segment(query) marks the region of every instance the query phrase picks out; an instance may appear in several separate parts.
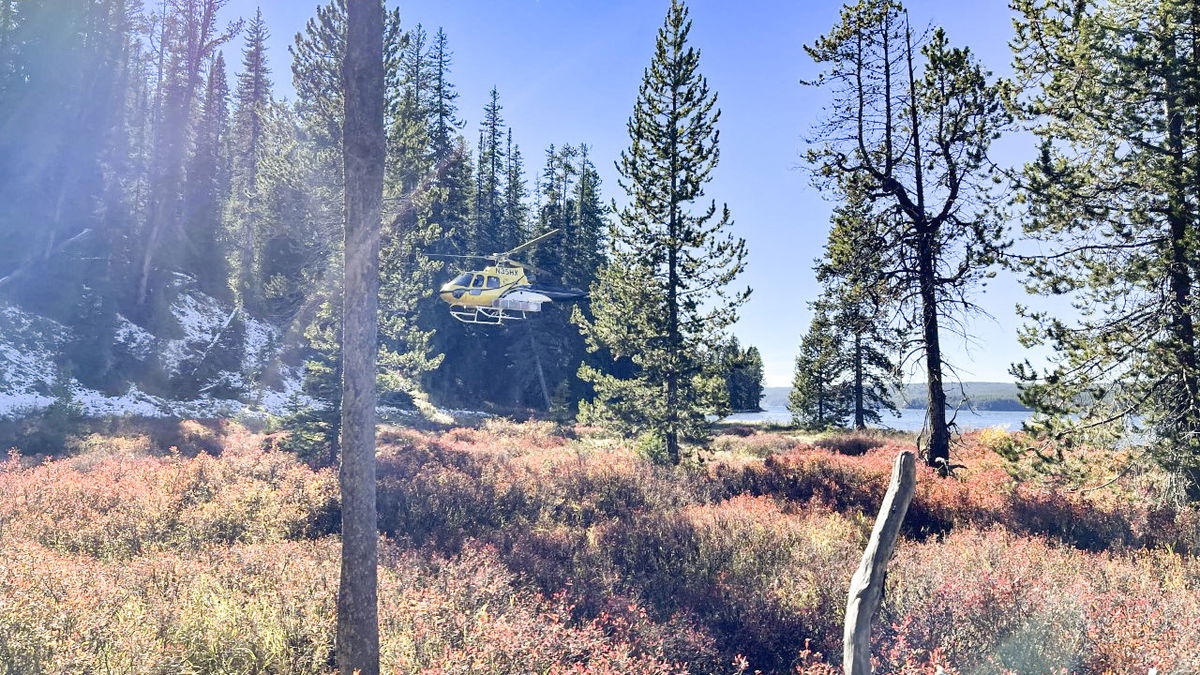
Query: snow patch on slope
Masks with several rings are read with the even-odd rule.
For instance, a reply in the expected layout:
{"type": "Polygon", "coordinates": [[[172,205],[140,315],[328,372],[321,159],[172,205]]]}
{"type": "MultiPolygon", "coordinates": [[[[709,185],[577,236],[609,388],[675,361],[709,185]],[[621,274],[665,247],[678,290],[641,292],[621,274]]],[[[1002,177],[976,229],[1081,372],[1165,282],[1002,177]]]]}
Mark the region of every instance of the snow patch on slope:
{"type": "MultiPolygon", "coordinates": [[[[211,417],[282,415],[294,401],[307,406],[315,402],[301,392],[302,368],[279,364],[279,388],[269,388],[259,382],[265,369],[278,358],[279,331],[269,324],[248,318],[244,319],[245,337],[239,360],[242,369],[218,371],[186,401],[148,394],[132,383],[122,395],[110,395],[84,386],[74,378],[58,384],[57,356],[72,337],[69,329],[61,324],[10,305],[0,304],[0,418],[21,416],[48,407],[57,401],[55,393],[69,392],[70,402],[86,416],[211,417]],[[213,397],[205,392],[218,387],[243,393],[236,398],[213,397]]],[[[196,292],[183,292],[177,298],[170,308],[183,336],[162,339],[118,314],[113,341],[135,360],[149,362],[155,358],[169,377],[194,372],[236,317],[212,297],[196,292]]]]}
{"type": "Polygon", "coordinates": [[[121,314],[117,314],[117,325],[114,336],[117,343],[123,345],[132,357],[142,360],[150,358],[154,350],[155,337],[149,332],[133,323],[121,314]]]}
{"type": "Polygon", "coordinates": [[[226,312],[217,300],[208,295],[184,293],[179,295],[170,307],[171,312],[183,333],[182,339],[166,340],[161,350],[163,367],[169,375],[175,376],[183,373],[187,362],[204,356],[204,352],[211,347],[236,316],[237,310],[226,312]]]}
{"type": "Polygon", "coordinates": [[[0,306],[0,416],[30,412],[43,408],[53,403],[55,399],[51,394],[55,375],[54,355],[64,345],[65,327],[49,319],[29,314],[11,306],[0,306]]]}

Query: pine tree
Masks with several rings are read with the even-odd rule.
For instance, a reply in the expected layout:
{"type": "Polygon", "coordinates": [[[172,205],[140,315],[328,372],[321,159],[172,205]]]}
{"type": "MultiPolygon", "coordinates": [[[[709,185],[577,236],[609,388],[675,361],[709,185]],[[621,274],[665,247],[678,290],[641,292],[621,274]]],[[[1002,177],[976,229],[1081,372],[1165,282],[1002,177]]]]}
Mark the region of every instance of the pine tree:
{"type": "Polygon", "coordinates": [[[1022,400],[1041,413],[1033,429],[1051,442],[1069,438],[1111,443],[1131,431],[1142,434],[1151,456],[1176,479],[1179,497],[1200,501],[1200,364],[1195,297],[1200,261],[1200,210],[1195,197],[1200,174],[1200,6],[1192,0],[1116,0],[1102,4],[1020,0],[1014,45],[1017,72],[1033,85],[1021,110],[1042,142],[1040,157],[1028,165],[1019,181],[1026,236],[1042,245],[1046,254],[1022,259],[1031,292],[1069,297],[1082,314],[1075,322],[1030,307],[1023,310],[1032,321],[1021,336],[1026,346],[1049,345],[1056,351],[1053,365],[1041,373],[1026,363],[1013,368],[1023,383],[1022,400]]]}
{"type": "Polygon", "coordinates": [[[433,70],[431,105],[431,121],[429,133],[433,155],[436,161],[440,162],[451,156],[455,149],[458,130],[462,128],[462,123],[457,117],[456,102],[458,95],[449,79],[452,57],[445,32],[440,27],[434,38],[430,59],[433,70]]]}
{"type": "Polygon", "coordinates": [[[436,252],[464,254],[469,253],[467,236],[471,192],[468,179],[464,179],[463,173],[470,170],[469,155],[464,146],[464,140],[459,132],[464,123],[457,117],[456,102],[458,95],[449,79],[452,57],[445,32],[439,28],[429,54],[429,65],[432,70],[432,81],[428,104],[427,134],[434,171],[434,188],[441,192],[434,202],[430,219],[442,227],[442,246],[435,246],[436,252]]]}
{"type": "Polygon", "coordinates": [[[796,425],[813,430],[821,430],[844,427],[853,407],[851,392],[845,378],[847,367],[844,345],[837,326],[824,303],[815,303],[814,315],[809,328],[802,341],[796,363],[792,388],[788,400],[788,408],[796,425]]]}
{"type": "Polygon", "coordinates": [[[1010,121],[1003,103],[1007,85],[991,82],[969,49],[951,47],[942,28],[936,29],[918,53],[903,7],[893,0],[866,0],[843,8],[839,25],[806,49],[814,61],[826,67],[818,82],[830,86],[834,98],[808,155],[819,185],[836,185],[851,178],[862,183],[866,192],[901,216],[882,242],[894,263],[888,274],[904,289],[906,321],[918,330],[928,389],[926,462],[946,474],[950,468],[951,431],[947,418],[941,331],[962,325],[961,318],[975,308],[969,294],[985,278],[1005,245],[1004,230],[988,192],[996,168],[986,157],[991,142],[1010,121]]]}
{"type": "Polygon", "coordinates": [[[894,400],[901,384],[899,357],[902,331],[892,326],[898,315],[900,290],[892,283],[888,271],[886,232],[890,225],[887,215],[874,210],[860,184],[851,178],[841,188],[845,202],[835,209],[824,257],[816,264],[817,277],[824,287],[820,302],[826,306],[840,330],[852,406],[852,424],[857,429],[864,429],[868,423],[880,423],[882,410],[897,413],[894,400]]]}
{"type": "MultiPolygon", "coordinates": [[[[472,204],[474,191],[471,156],[459,131],[464,124],[457,116],[457,94],[450,80],[452,57],[445,32],[440,28],[434,38],[428,59],[432,73],[427,134],[433,168],[429,220],[440,228],[440,238],[427,248],[430,253],[458,255],[475,253],[472,204]]],[[[441,366],[423,375],[424,390],[441,402],[464,400],[459,386],[461,361],[455,358],[458,350],[470,348],[464,339],[464,327],[447,314],[443,302],[427,293],[418,304],[420,325],[433,332],[429,342],[431,354],[442,356],[441,366]]],[[[435,271],[431,286],[437,287],[449,280],[458,270],[452,266],[441,265],[435,271]]]]}
{"type": "Polygon", "coordinates": [[[126,176],[114,174],[125,131],[125,101],[131,85],[128,53],[136,39],[135,11],[126,0],[97,0],[63,6],[34,2],[0,3],[0,22],[0,144],[0,290],[21,302],[36,302],[61,321],[71,321],[71,308],[87,288],[111,281],[108,271],[114,237],[107,214],[108,197],[119,194],[126,176]]]}
{"type": "Polygon", "coordinates": [[[759,350],[752,346],[743,350],[736,337],[731,337],[729,341],[717,350],[718,367],[724,376],[730,410],[737,412],[751,412],[760,410],[760,404],[763,393],[763,364],[759,350]]]}
{"type": "Polygon", "coordinates": [[[219,298],[228,296],[228,272],[222,225],[222,211],[230,189],[230,154],[228,145],[229,115],[228,104],[229,92],[223,55],[218,53],[210,69],[201,108],[201,117],[197,127],[194,150],[188,167],[184,213],[186,217],[184,269],[196,278],[199,290],[219,298]]]}
{"type": "Polygon", "coordinates": [[[341,354],[340,307],[333,306],[336,298],[318,308],[314,320],[306,324],[304,337],[308,347],[308,353],[304,365],[303,393],[319,403],[315,405],[306,405],[297,400],[291,401],[281,425],[289,434],[286,447],[314,466],[336,466],[340,453],[339,449],[341,416],[341,354]]]}
{"type": "Polygon", "coordinates": [[[478,253],[507,251],[521,242],[510,240],[502,228],[504,204],[503,190],[505,178],[504,128],[497,88],[492,88],[489,101],[485,106],[479,132],[480,136],[476,169],[477,191],[475,202],[475,240],[471,243],[478,253]]]}
{"type": "MultiPolygon", "coordinates": [[[[468,243],[471,237],[472,209],[471,205],[474,188],[471,157],[465,140],[459,136],[450,155],[438,160],[438,187],[440,198],[434,201],[431,219],[442,227],[443,239],[430,247],[431,252],[458,255],[472,253],[468,243]]],[[[427,293],[420,307],[421,325],[430,328],[434,331],[430,341],[431,353],[442,356],[441,366],[423,376],[424,388],[436,401],[453,405],[463,403],[478,404],[478,399],[470,399],[463,385],[465,359],[470,359],[475,352],[465,338],[464,326],[450,316],[441,300],[427,293]]],[[[438,286],[447,281],[460,271],[456,266],[443,266],[436,274],[433,285],[438,286]]]]}
{"type": "Polygon", "coordinates": [[[183,235],[181,230],[185,168],[195,129],[195,102],[203,87],[205,66],[215,54],[216,50],[240,29],[240,23],[221,31],[216,18],[228,0],[177,0],[168,5],[169,11],[163,16],[158,58],[159,62],[150,180],[145,228],[136,274],[135,303],[142,318],[152,317],[165,310],[161,294],[151,299],[151,289],[159,291],[169,288],[167,274],[178,269],[183,235]]]}
{"type": "Polygon", "coordinates": [[[325,149],[340,147],[341,136],[342,100],[339,57],[345,51],[345,0],[332,0],[329,4],[317,6],[315,16],[307,21],[304,30],[297,33],[289,50],[292,60],[293,83],[297,98],[296,106],[314,143],[325,149]]]}
{"type": "Polygon", "coordinates": [[[243,66],[238,78],[233,125],[234,133],[233,198],[230,202],[230,217],[231,239],[236,242],[235,253],[237,275],[235,289],[240,306],[255,314],[263,312],[261,256],[265,239],[261,222],[262,196],[259,176],[260,164],[264,156],[266,119],[271,103],[271,85],[266,58],[266,41],[268,34],[260,8],[248,27],[243,54],[243,66]]]}
{"type": "MultiPolygon", "coordinates": [[[[587,288],[595,278],[603,256],[603,231],[607,227],[606,214],[599,192],[599,178],[586,156],[586,152],[569,145],[559,148],[551,145],[546,154],[546,164],[538,181],[538,199],[528,236],[536,236],[558,229],[559,234],[538,244],[525,255],[541,270],[535,276],[539,283],[587,288]]],[[[534,324],[513,329],[506,337],[508,341],[506,380],[511,383],[514,404],[549,409],[564,417],[574,416],[578,401],[590,395],[587,385],[578,378],[579,366],[588,356],[584,340],[571,320],[572,306],[546,306],[534,324]]],[[[509,191],[506,201],[515,202],[509,191]]]]}
{"type": "Polygon", "coordinates": [[[423,27],[419,25],[406,33],[396,55],[396,77],[388,95],[393,113],[389,135],[388,180],[386,188],[387,215],[381,264],[381,360],[389,387],[415,399],[423,396],[419,391],[422,374],[438,367],[443,357],[434,351],[432,340],[436,326],[425,325],[422,306],[432,299],[430,289],[434,287],[443,263],[426,255],[446,235],[446,227],[441,221],[440,205],[447,196],[442,174],[450,167],[438,158],[430,134],[437,112],[436,89],[437,67],[423,27]]]}
{"type": "Polygon", "coordinates": [[[608,225],[608,209],[601,195],[601,178],[590,158],[588,145],[579,144],[576,164],[578,178],[575,185],[574,210],[574,227],[570,238],[563,242],[570,250],[564,255],[571,263],[559,279],[559,283],[571,287],[586,289],[595,281],[597,273],[604,261],[605,235],[608,225]]]}
{"type": "MultiPolygon", "coordinates": [[[[456,167],[452,157],[440,162],[433,157],[428,131],[433,110],[435,72],[421,27],[407,33],[401,29],[398,9],[385,13],[384,57],[387,106],[387,141],[384,224],[381,234],[379,316],[380,364],[384,387],[414,395],[423,373],[437,366],[441,359],[432,342],[433,329],[424,323],[435,276],[441,264],[431,261],[425,253],[445,234],[438,210],[443,199],[442,175],[456,167]]],[[[342,94],[338,57],[345,51],[345,1],[337,0],[319,10],[293,44],[293,77],[299,99],[297,106],[304,126],[317,148],[317,161],[321,166],[318,190],[339,198],[342,194],[338,161],[342,94]]],[[[314,358],[323,363],[331,363],[333,358],[311,342],[314,358]]],[[[336,285],[319,285],[315,287],[337,293],[336,285]]],[[[328,248],[335,256],[340,244],[334,241],[328,248]]],[[[333,310],[340,306],[327,297],[325,304],[333,310]]],[[[329,331],[309,330],[312,335],[324,335],[329,331]]],[[[325,389],[317,381],[312,388],[325,389]]]]}
{"type": "Polygon", "coordinates": [[[418,25],[405,34],[391,70],[392,75],[389,90],[389,182],[395,185],[395,192],[401,197],[412,192],[431,167],[428,134],[430,123],[433,74],[426,47],[427,37],[422,27],[418,25]]]}
{"type": "MultiPolygon", "coordinates": [[[[293,84],[297,95],[296,108],[313,140],[320,148],[340,149],[342,116],[341,56],[345,51],[346,0],[331,0],[327,4],[318,6],[314,17],[310,18],[302,31],[297,33],[289,50],[292,60],[293,84]]],[[[406,41],[397,8],[385,14],[385,58],[386,80],[391,87],[398,81],[399,53],[406,41]]]]}
{"type": "Polygon", "coordinates": [[[509,128],[507,135],[505,157],[503,201],[500,219],[500,229],[503,241],[521,243],[527,239],[528,234],[526,201],[528,197],[523,162],[519,147],[513,145],[512,132],[509,128]]]}
{"type": "Polygon", "coordinates": [[[254,275],[261,292],[258,313],[278,325],[286,326],[299,316],[305,315],[326,299],[323,291],[327,277],[332,276],[333,256],[340,245],[336,212],[327,200],[335,191],[328,188],[332,180],[322,172],[325,152],[309,143],[300,119],[292,107],[279,102],[273,102],[263,111],[260,147],[261,156],[256,166],[257,208],[254,217],[257,233],[254,275]]]}
{"type": "Polygon", "coordinates": [[[580,376],[595,387],[595,399],[580,412],[584,417],[643,435],[643,447],[654,456],[676,465],[682,460],[681,444],[705,437],[708,427],[706,415],[723,413],[727,405],[722,379],[702,354],[720,342],[722,331],[731,324],[750,291],[730,293],[727,288],[744,267],[745,243],[728,233],[732,221],[727,206],[718,215],[715,201],[698,209],[691,208],[701,197],[718,159],[716,97],[699,71],[699,53],[686,44],[691,26],[686,7],[678,0],[673,0],[657,39],[654,58],[646,71],[628,128],[631,144],[618,161],[620,184],[629,196],[629,204],[620,211],[620,225],[613,229],[609,260],[591,289],[593,319],[580,321],[593,349],[607,349],[617,358],[630,360],[636,370],[627,378],[584,365],[580,376]]]}
{"type": "MultiPolygon", "coordinates": [[[[507,355],[522,334],[509,329],[495,330],[466,325],[452,320],[446,323],[441,344],[446,348],[445,357],[446,368],[438,372],[439,385],[453,392],[447,401],[453,404],[476,405],[485,402],[513,405],[513,384],[506,379],[507,355]]],[[[505,230],[505,192],[508,170],[505,143],[505,132],[498,92],[493,87],[480,124],[469,220],[461,232],[452,232],[453,240],[447,244],[465,247],[463,253],[482,254],[506,251],[521,243],[505,230]]],[[[453,202],[462,204],[461,196],[455,196],[453,202]]],[[[440,306],[440,314],[445,315],[445,308],[440,306]]]]}
{"type": "Polygon", "coordinates": [[[752,411],[761,411],[761,402],[764,395],[764,366],[761,354],[758,348],[752,345],[746,351],[741,363],[743,385],[741,389],[742,398],[737,409],[752,411]]]}

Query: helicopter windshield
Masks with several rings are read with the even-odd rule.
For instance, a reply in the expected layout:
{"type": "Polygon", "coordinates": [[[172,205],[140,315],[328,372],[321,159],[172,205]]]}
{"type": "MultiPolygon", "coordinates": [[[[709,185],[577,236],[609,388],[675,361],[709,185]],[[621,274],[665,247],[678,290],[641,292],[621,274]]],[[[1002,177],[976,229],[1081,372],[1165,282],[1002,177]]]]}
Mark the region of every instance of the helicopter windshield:
{"type": "Polygon", "coordinates": [[[469,286],[471,279],[473,275],[470,273],[462,273],[452,281],[451,284],[461,286],[469,286]]]}

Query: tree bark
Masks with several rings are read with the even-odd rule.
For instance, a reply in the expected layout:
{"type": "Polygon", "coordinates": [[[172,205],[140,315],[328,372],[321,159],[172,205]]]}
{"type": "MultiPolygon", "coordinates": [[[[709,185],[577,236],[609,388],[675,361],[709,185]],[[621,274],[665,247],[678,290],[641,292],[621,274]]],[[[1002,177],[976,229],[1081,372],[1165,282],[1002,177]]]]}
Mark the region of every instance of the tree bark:
{"type": "Polygon", "coordinates": [[[926,453],[926,463],[944,474],[949,471],[949,457],[950,435],[946,417],[946,396],[943,384],[935,274],[933,263],[932,244],[925,239],[920,247],[918,265],[919,282],[922,307],[922,335],[926,362],[927,384],[927,416],[929,435],[926,453]]]}
{"type": "Polygon", "coordinates": [[[854,342],[854,425],[856,430],[865,430],[864,390],[863,355],[861,327],[856,327],[854,342]]]}
{"type": "Polygon", "coordinates": [[[337,611],[336,653],[338,667],[343,674],[379,675],[379,648],[377,593],[378,544],[376,499],[375,430],[378,287],[378,266],[385,145],[384,123],[383,6],[378,0],[348,0],[346,49],[342,75],[344,90],[343,157],[345,184],[345,247],[342,348],[342,403],[340,437],[341,457],[339,477],[342,500],[342,555],[337,611]]]}
{"type": "Polygon", "coordinates": [[[1196,448],[1195,435],[1200,429],[1200,388],[1195,327],[1192,314],[1192,281],[1190,267],[1191,262],[1188,193],[1183,111],[1187,104],[1187,95],[1174,73],[1176,65],[1176,40],[1167,32],[1163,47],[1166,94],[1165,110],[1167,125],[1167,145],[1171,168],[1168,183],[1167,215],[1171,256],[1169,279],[1171,302],[1171,330],[1174,340],[1173,347],[1181,378],[1181,408],[1178,412],[1183,433],[1180,461],[1187,500],[1200,502],[1200,458],[1193,455],[1196,448]]]}
{"type": "Polygon", "coordinates": [[[678,256],[680,244],[678,240],[679,219],[678,194],[678,171],[679,143],[677,127],[678,113],[677,88],[673,87],[669,117],[671,126],[669,134],[670,160],[670,182],[667,255],[668,276],[667,285],[668,333],[669,357],[672,362],[667,371],[666,383],[667,427],[665,442],[669,460],[674,466],[681,463],[677,417],[678,413],[679,365],[682,348],[678,321],[679,301],[678,293],[679,289],[678,256]]]}
{"type": "Polygon", "coordinates": [[[915,457],[911,451],[903,451],[896,457],[889,487],[885,495],[860,565],[851,580],[845,615],[843,651],[843,667],[845,675],[872,675],[870,645],[871,623],[882,601],[886,575],[886,568],[894,549],[900,528],[914,493],[915,483],[915,457]]]}
{"type": "Polygon", "coordinates": [[[548,412],[552,409],[553,405],[540,355],[539,347],[534,337],[533,330],[530,324],[526,322],[525,327],[530,349],[533,355],[537,377],[546,411],[548,412]]]}

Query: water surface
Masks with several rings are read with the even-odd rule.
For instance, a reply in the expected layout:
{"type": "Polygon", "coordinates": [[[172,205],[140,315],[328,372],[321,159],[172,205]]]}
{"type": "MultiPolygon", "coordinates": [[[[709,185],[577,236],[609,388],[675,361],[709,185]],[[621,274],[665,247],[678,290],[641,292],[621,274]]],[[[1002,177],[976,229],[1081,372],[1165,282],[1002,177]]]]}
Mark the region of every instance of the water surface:
{"type": "MultiPolygon", "coordinates": [[[[1020,430],[1022,423],[1032,415],[1029,411],[982,411],[960,410],[957,415],[956,423],[961,431],[996,427],[1011,431],[1020,430]]],[[[903,431],[921,431],[925,420],[925,409],[901,409],[899,418],[886,412],[880,424],[876,426],[903,431]]],[[[791,424],[791,413],[784,408],[772,408],[756,413],[738,413],[725,418],[723,422],[742,423],[762,423],[791,424]]]]}

